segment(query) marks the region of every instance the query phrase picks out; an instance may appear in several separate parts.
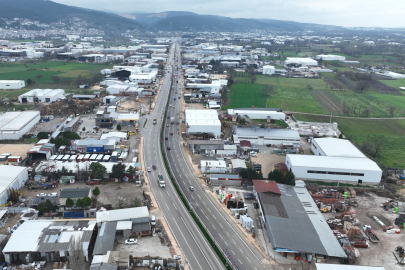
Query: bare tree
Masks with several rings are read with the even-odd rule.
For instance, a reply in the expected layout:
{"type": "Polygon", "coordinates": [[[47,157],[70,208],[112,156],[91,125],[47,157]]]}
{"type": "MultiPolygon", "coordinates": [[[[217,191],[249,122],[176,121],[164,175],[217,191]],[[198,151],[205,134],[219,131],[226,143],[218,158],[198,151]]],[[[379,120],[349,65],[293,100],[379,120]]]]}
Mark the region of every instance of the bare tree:
{"type": "Polygon", "coordinates": [[[396,108],[392,105],[390,105],[389,108],[389,112],[392,118],[393,116],[394,118],[394,115],[396,108]]]}
{"type": "Polygon", "coordinates": [[[356,86],[359,92],[360,91],[362,94],[364,90],[365,91],[366,91],[368,87],[368,84],[366,82],[360,81],[358,81],[356,86]]]}
{"type": "Polygon", "coordinates": [[[69,259],[70,269],[75,270],[84,270],[86,269],[85,258],[83,250],[83,245],[80,237],[74,237],[74,235],[71,239],[69,249],[69,254],[70,258],[69,259]]]}
{"type": "Polygon", "coordinates": [[[264,85],[263,89],[264,91],[267,95],[271,95],[273,92],[273,85],[264,85]]]}

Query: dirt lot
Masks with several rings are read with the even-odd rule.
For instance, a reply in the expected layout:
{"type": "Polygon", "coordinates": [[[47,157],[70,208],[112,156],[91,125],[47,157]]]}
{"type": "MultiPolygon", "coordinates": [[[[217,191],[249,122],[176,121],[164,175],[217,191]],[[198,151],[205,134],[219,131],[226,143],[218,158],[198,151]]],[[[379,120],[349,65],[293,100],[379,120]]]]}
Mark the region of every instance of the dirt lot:
{"type": "Polygon", "coordinates": [[[268,173],[273,170],[275,165],[280,162],[284,163],[285,161],[285,156],[281,155],[272,154],[266,153],[258,153],[258,157],[251,157],[251,160],[256,163],[258,163],[262,165],[262,169],[263,177],[267,178],[268,173]]]}
{"type": "MultiPolygon", "coordinates": [[[[13,156],[21,156],[24,160],[27,155],[27,151],[29,151],[32,147],[35,144],[0,144],[0,153],[9,153],[13,156]]],[[[3,164],[8,162],[0,162],[0,164],[3,164]]]]}
{"type": "Polygon", "coordinates": [[[136,257],[153,256],[159,256],[163,258],[173,258],[169,251],[169,249],[166,244],[161,244],[159,237],[156,235],[155,237],[151,236],[145,236],[137,239],[137,244],[131,245],[124,245],[125,240],[122,236],[116,235],[115,242],[114,250],[119,251],[130,251],[132,256],[136,257]]]}
{"type": "Polygon", "coordinates": [[[362,225],[370,225],[377,236],[381,241],[377,244],[370,243],[371,246],[367,249],[359,249],[361,256],[358,262],[359,265],[382,266],[387,270],[404,269],[396,264],[395,266],[396,261],[393,252],[396,246],[400,245],[404,245],[405,236],[403,234],[404,230],[401,230],[401,234],[388,234],[382,231],[382,229],[380,225],[372,219],[373,214],[388,225],[394,225],[394,221],[397,215],[389,211],[384,211],[380,204],[389,200],[389,198],[379,197],[373,193],[366,193],[365,196],[361,196],[357,197],[360,206],[354,209],[359,221],[362,225]]]}
{"type": "Polygon", "coordinates": [[[58,125],[62,124],[66,117],[64,118],[58,118],[50,119],[49,122],[45,122],[39,123],[32,128],[28,133],[37,134],[40,132],[53,132],[56,130],[57,126],[58,125]]]}

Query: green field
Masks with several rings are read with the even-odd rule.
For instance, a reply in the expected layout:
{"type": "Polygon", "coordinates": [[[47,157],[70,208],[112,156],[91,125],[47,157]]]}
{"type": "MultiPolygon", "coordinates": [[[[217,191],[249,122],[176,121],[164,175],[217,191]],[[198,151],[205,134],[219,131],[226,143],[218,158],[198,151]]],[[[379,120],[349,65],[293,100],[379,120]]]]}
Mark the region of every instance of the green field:
{"type": "Polygon", "coordinates": [[[229,94],[229,101],[227,105],[223,109],[232,108],[243,108],[250,107],[254,106],[263,108],[266,107],[266,95],[263,91],[262,85],[256,84],[239,83],[232,85],[231,90],[229,94]]]}
{"type": "Polygon", "coordinates": [[[405,87],[405,79],[401,79],[397,80],[381,80],[379,81],[385,84],[394,88],[399,89],[399,87],[405,87]]]}
{"type": "Polygon", "coordinates": [[[33,79],[39,83],[48,83],[52,82],[51,77],[55,75],[62,77],[76,78],[78,75],[85,76],[93,74],[104,68],[111,68],[111,65],[103,64],[79,63],[62,62],[52,61],[31,63],[33,62],[31,61],[27,62],[11,63],[0,63],[0,80],[16,79],[25,80],[29,79],[33,79]],[[37,78],[38,74],[42,76],[42,78],[37,78]]]}
{"type": "MultiPolygon", "coordinates": [[[[405,153],[404,149],[405,141],[405,136],[401,135],[405,133],[405,120],[398,120],[394,119],[386,120],[379,120],[349,119],[333,117],[331,122],[337,122],[340,131],[342,131],[346,137],[350,139],[356,144],[360,144],[363,142],[371,142],[375,136],[382,138],[383,144],[381,154],[375,158],[371,157],[374,160],[383,168],[386,166],[403,168],[405,160],[405,153]]],[[[293,114],[299,120],[306,121],[325,122],[329,122],[329,117],[304,115],[300,114],[293,114]]]]}

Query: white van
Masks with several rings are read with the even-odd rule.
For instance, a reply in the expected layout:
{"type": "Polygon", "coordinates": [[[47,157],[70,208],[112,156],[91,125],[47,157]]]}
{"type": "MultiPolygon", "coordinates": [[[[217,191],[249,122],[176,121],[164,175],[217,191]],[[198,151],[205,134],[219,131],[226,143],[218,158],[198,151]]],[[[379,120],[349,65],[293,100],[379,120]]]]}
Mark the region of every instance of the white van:
{"type": "Polygon", "coordinates": [[[56,192],[54,192],[47,195],[50,197],[57,197],[58,195],[58,193],[56,192]]]}
{"type": "Polygon", "coordinates": [[[156,226],[156,219],[155,215],[152,215],[151,218],[151,226],[156,226]]]}

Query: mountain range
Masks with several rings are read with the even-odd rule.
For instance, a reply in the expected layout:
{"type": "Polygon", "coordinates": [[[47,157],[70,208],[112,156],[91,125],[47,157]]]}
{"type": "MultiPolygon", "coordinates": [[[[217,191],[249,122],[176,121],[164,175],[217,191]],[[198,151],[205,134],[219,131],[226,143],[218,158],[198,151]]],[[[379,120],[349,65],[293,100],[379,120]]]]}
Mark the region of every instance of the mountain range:
{"type": "MultiPolygon", "coordinates": [[[[148,29],[152,31],[200,31],[223,32],[264,30],[282,32],[294,32],[310,30],[323,31],[339,31],[345,29],[342,27],[293,22],[280,20],[262,19],[233,18],[211,15],[200,15],[192,12],[176,11],[172,11],[156,13],[131,13],[119,14],[64,5],[47,0],[0,0],[0,18],[12,19],[16,17],[21,18],[27,18],[34,21],[39,21],[43,23],[66,21],[74,17],[79,18],[87,22],[87,26],[103,30],[110,34],[118,33],[117,29],[121,30],[133,30],[137,29],[141,31],[148,29]]],[[[5,22],[0,19],[0,27],[5,26],[5,22]]]]}

